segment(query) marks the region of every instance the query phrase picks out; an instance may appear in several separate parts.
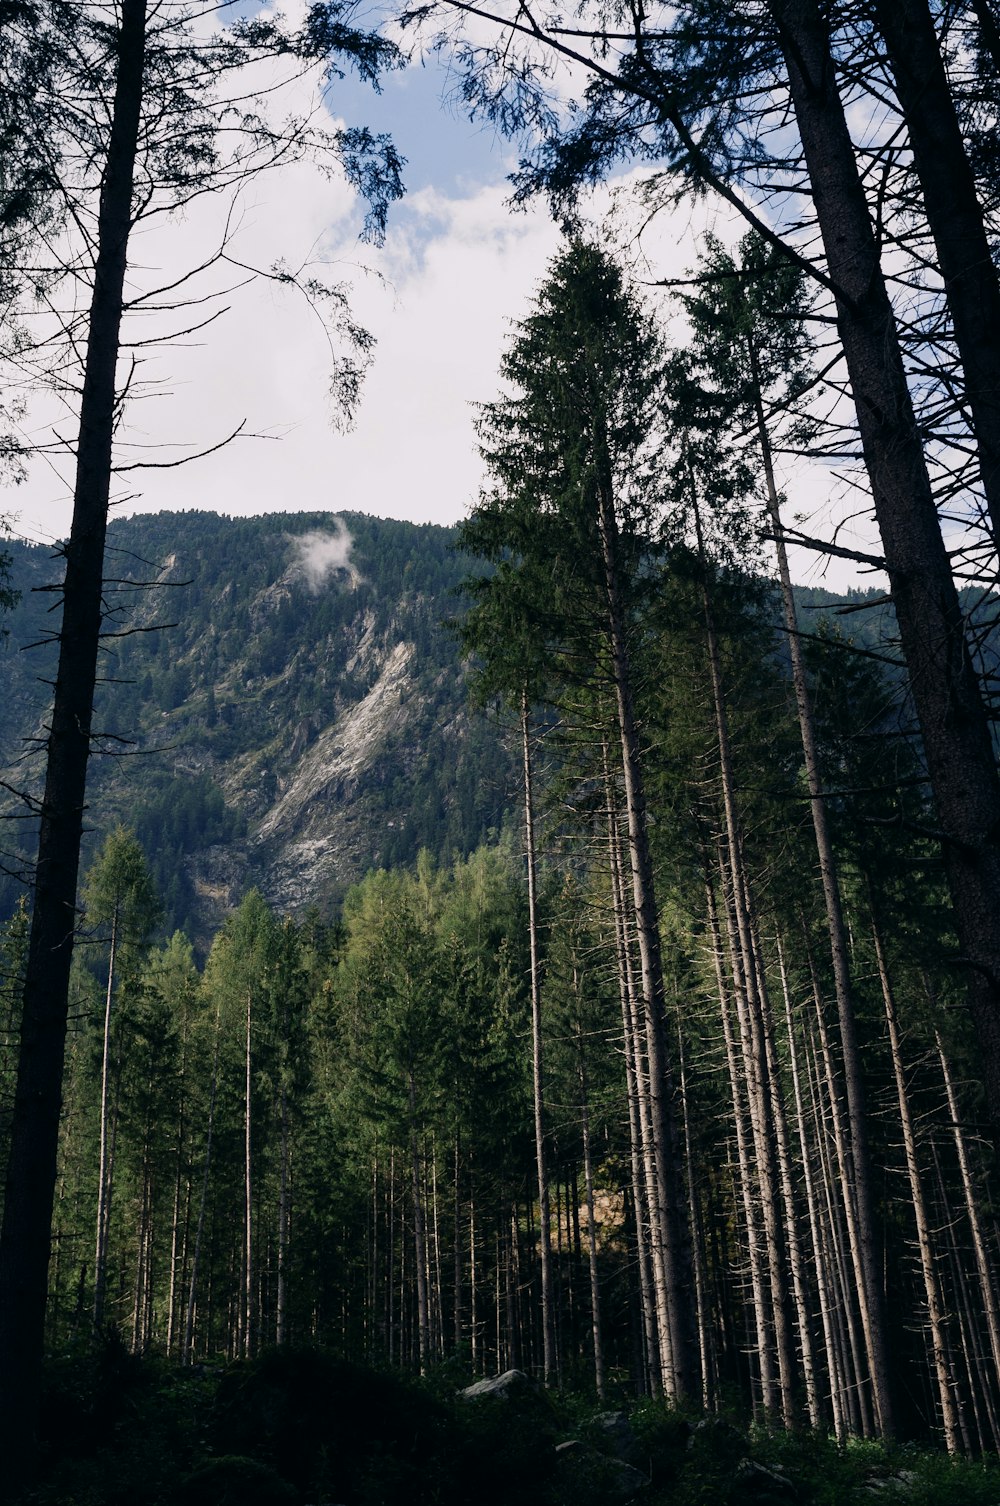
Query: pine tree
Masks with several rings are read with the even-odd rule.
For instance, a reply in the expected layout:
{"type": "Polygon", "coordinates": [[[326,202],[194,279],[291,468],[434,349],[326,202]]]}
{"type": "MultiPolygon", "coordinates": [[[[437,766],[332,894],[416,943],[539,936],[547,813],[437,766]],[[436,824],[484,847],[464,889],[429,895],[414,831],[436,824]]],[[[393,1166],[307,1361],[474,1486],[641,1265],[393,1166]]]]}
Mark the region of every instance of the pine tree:
{"type": "Polygon", "coordinates": [[[665,1387],[678,1397],[692,1393],[696,1363],[690,1306],[690,1255],[674,1097],[664,1037],[663,979],[632,668],[637,604],[649,590],[648,556],[660,502],[657,467],[662,447],[662,359],[655,331],[612,260],[596,246],[576,240],[556,259],[527,319],[520,324],[500,367],[514,394],[485,408],[481,424],[483,454],[497,485],[463,531],[465,547],[480,548],[501,567],[480,589],[481,599],[519,618],[537,646],[542,633],[559,649],[558,671],[569,681],[588,679],[597,667],[616,712],[640,964],[643,1025],[649,1057],[648,1091],[658,1214],[653,1226],[661,1368],[665,1387]]]}

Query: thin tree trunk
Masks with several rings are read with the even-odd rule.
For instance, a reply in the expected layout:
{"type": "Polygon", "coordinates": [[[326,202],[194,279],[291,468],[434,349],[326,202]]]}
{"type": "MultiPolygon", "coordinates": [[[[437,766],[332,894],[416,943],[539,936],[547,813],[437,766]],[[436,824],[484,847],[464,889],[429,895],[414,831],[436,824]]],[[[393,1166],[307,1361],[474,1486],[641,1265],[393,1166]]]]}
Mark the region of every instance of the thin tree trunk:
{"type": "MultiPolygon", "coordinates": [[[[582,1035],[582,1028],[578,1026],[577,1040],[578,1060],[578,1079],[580,1092],[581,1126],[587,1220],[587,1246],[589,1270],[595,1385],[598,1398],[603,1402],[606,1394],[605,1366],[601,1316],[600,1285],[591,1144],[588,1085],[582,1035]]],[[[577,983],[574,966],[574,988],[577,983]]]]}
{"type": "Polygon", "coordinates": [[[469,1195],[469,1241],[470,1263],[470,1341],[472,1370],[474,1374],[478,1372],[480,1356],[478,1328],[478,1292],[477,1288],[478,1276],[476,1250],[475,1196],[474,1181],[470,1172],[469,1195]]]}
{"type": "Polygon", "coordinates": [[[457,1355],[461,1347],[463,1306],[462,1299],[463,1272],[460,1177],[461,1162],[460,1147],[460,1135],[456,1132],[454,1152],[453,1225],[453,1280],[454,1284],[453,1305],[454,1351],[457,1355]]]}
{"type": "Polygon", "coordinates": [[[445,1352],[443,1315],[444,1311],[439,1213],[436,1137],[432,1135],[431,1179],[432,1212],[433,1290],[432,1308],[434,1348],[438,1358],[443,1358],[445,1352]]]}
{"type": "MultiPolygon", "coordinates": [[[[175,1170],[171,1225],[171,1238],[165,1350],[168,1358],[172,1357],[177,1314],[176,1310],[177,1294],[183,1284],[183,1271],[178,1282],[181,1194],[183,1178],[182,1162],[186,1123],[185,1089],[187,1076],[187,1035],[188,1029],[187,1006],[185,1002],[182,1017],[180,1079],[181,1084],[175,1150],[175,1170]]],[[[189,1210],[191,1183],[189,1175],[186,1182],[185,1207],[189,1210]]],[[[184,1246],[186,1251],[186,1228],[184,1246]]]]}
{"type": "MultiPolygon", "coordinates": [[[[707,870],[705,876],[707,911],[733,1109],[733,1119],[736,1137],[738,1179],[744,1215],[751,1286],[751,1302],[756,1340],[754,1350],[757,1356],[761,1406],[766,1414],[775,1413],[777,1393],[773,1348],[767,1318],[765,1260],[763,1250],[763,1237],[754,1194],[755,1179],[746,1118],[746,1102],[742,1088],[723,967],[722,941],[714,892],[707,870]]],[[[730,948],[734,948],[735,942],[730,921],[730,948]]]]}
{"type": "Polygon", "coordinates": [[[950,1453],[960,1452],[961,1444],[954,1380],[949,1361],[950,1344],[946,1332],[944,1306],[932,1242],[930,1225],[919,1167],[914,1126],[908,1098],[894,998],[879,926],[873,915],[872,931],[888,1029],[900,1120],[930,1328],[932,1360],[943,1424],[946,1447],[950,1453]]]}
{"type": "MultiPolygon", "coordinates": [[[[703,583],[702,604],[715,717],[731,885],[730,890],[739,948],[734,947],[734,966],[738,955],[743,966],[734,968],[735,994],[740,1015],[748,1094],[755,1144],[770,1283],[773,1329],[781,1396],[781,1413],[786,1427],[794,1426],[796,1410],[794,1379],[795,1367],[789,1294],[785,1271],[785,1232],[781,1217],[775,1129],[775,1109],[769,1087],[763,1004],[759,992],[749,894],[743,861],[741,824],[735,801],[735,783],[717,637],[708,589],[703,583]]],[[[695,502],[695,520],[701,552],[701,527],[695,502]]]]}
{"type": "Polygon", "coordinates": [[[936,1144],[931,1138],[930,1151],[933,1159],[939,1207],[935,1222],[945,1237],[952,1286],[957,1302],[953,1302],[958,1322],[960,1342],[964,1364],[967,1393],[975,1424],[976,1438],[973,1442],[968,1424],[967,1407],[958,1388],[953,1352],[948,1355],[949,1370],[956,1378],[956,1407],[964,1452],[981,1454],[991,1446],[996,1447],[996,1428],[989,1396],[989,1379],[985,1370],[978,1318],[974,1318],[965,1267],[959,1251],[956,1234],[957,1223],[945,1183],[936,1144]],[[989,1421],[993,1423],[992,1439],[988,1440],[980,1399],[980,1392],[985,1402],[989,1421]]]}
{"type": "Polygon", "coordinates": [[[640,748],[633,702],[632,679],[619,591],[616,521],[612,496],[602,478],[598,503],[609,643],[619,725],[637,941],[640,961],[648,1069],[648,1094],[657,1179],[658,1241],[662,1248],[668,1331],[660,1336],[665,1390],[679,1402],[697,1393],[697,1349],[694,1335],[690,1235],[676,1120],[675,1091],[664,1039],[664,990],[658,914],[650,850],[640,748]]]}
{"type": "Polygon", "coordinates": [[[887,1419],[882,1431],[891,1432],[892,1403],[886,1317],[879,1277],[880,1257],[874,1235],[876,1227],[864,1086],[857,1036],[848,944],[837,861],[830,832],[820,770],[811,697],[804,663],[793,588],[782,530],[779,498],[775,482],[772,451],[762,398],[757,349],[751,334],[747,342],[753,383],[756,420],[765,480],[768,509],[776,541],[776,553],[793,686],[824,902],[845,1077],[848,1117],[844,1159],[847,1192],[856,1211],[855,1223],[859,1233],[857,1276],[864,1286],[865,1342],[878,1416],[887,1419]]]}
{"type": "Polygon", "coordinates": [[[106,1265],[110,1194],[108,1158],[110,1041],[112,1008],[117,954],[119,908],[117,901],[113,912],[103,1030],[98,1175],[98,1199],[96,1229],[93,1322],[95,1333],[100,1333],[103,1327],[106,1283],[106,1265]]]}
{"type": "MultiPolygon", "coordinates": [[[[836,1156],[837,1173],[834,1179],[826,1148],[820,1139],[821,1151],[826,1161],[824,1179],[828,1198],[833,1198],[833,1186],[838,1184],[841,1195],[836,1204],[840,1217],[834,1217],[832,1205],[828,1210],[828,1221],[837,1254],[837,1266],[841,1308],[848,1345],[850,1350],[854,1381],[848,1392],[856,1406],[863,1433],[868,1436],[874,1431],[870,1402],[870,1368],[865,1366],[866,1351],[864,1334],[867,1324],[866,1299],[859,1273],[861,1269],[855,1207],[848,1195],[845,1171],[846,1149],[840,1098],[820,999],[816,993],[815,1002],[832,1137],[836,1156]],[[844,1249],[845,1241],[851,1266],[852,1282],[847,1271],[844,1249]]],[[[819,1065],[817,1060],[817,1106],[822,1097],[819,1065]]]]}
{"type": "Polygon", "coordinates": [[[418,1356],[420,1373],[425,1375],[429,1359],[429,1322],[426,1227],[421,1170],[421,1156],[416,1121],[416,1089],[414,1075],[411,1069],[408,1080],[408,1090],[410,1121],[410,1144],[413,1206],[414,1260],[417,1301],[418,1356]]]}
{"type": "Polygon", "coordinates": [[[183,1363],[187,1364],[191,1362],[196,1304],[198,1275],[211,1166],[214,1123],[217,1095],[221,1024],[220,1014],[217,1009],[209,1108],[206,1133],[205,1163],[203,1173],[199,1209],[191,1267],[182,1356],[183,1363]]]}
{"type": "Polygon", "coordinates": [[[283,1075],[280,1092],[280,1170],[277,1238],[278,1242],[275,1317],[275,1344],[280,1347],[287,1342],[287,1269],[290,1217],[290,1125],[288,1105],[287,1085],[283,1075]]]}
{"type": "Polygon", "coordinates": [[[244,1257],[242,1278],[241,1349],[244,1358],[250,1358],[253,1352],[252,1325],[253,1279],[252,1158],[252,991],[248,986],[246,996],[245,1029],[244,1139],[244,1257]]]}
{"type": "Polygon", "coordinates": [[[525,818],[525,841],[528,889],[532,1046],[532,1075],[536,1169],[539,1205],[542,1326],[543,1348],[543,1376],[546,1386],[554,1381],[557,1365],[551,1261],[551,1222],[545,1140],[543,1052],[541,1017],[541,984],[538,936],[536,864],[533,798],[533,783],[527,691],[522,690],[521,717],[525,818]]]}
{"type": "Polygon", "coordinates": [[[701,1202],[697,1190],[692,1141],[689,1096],[682,1026],[678,1020],[677,1029],[683,1140],[685,1155],[685,1169],[687,1184],[692,1191],[691,1222],[693,1242],[693,1269],[695,1288],[696,1325],[702,1386],[701,1404],[707,1412],[712,1404],[711,1387],[714,1367],[711,1359],[702,1229],[701,1202]]]}
{"type": "Polygon", "coordinates": [[[626,1069],[630,1134],[630,1155],[645,1352],[647,1386],[653,1396],[662,1394],[663,1368],[660,1355],[658,1312],[659,1293],[663,1295],[663,1324],[666,1328],[665,1282],[660,1244],[652,1238],[653,1215],[649,1209],[655,1208],[656,1180],[652,1157],[652,1141],[643,1113],[649,1106],[642,1079],[642,1046],[636,1019],[635,989],[629,941],[616,808],[605,743],[604,748],[604,772],[607,806],[609,855],[626,1069]],[[658,1275],[656,1269],[656,1254],[660,1254],[658,1275]]]}
{"type": "Polygon", "coordinates": [[[936,1030],[935,1039],[945,1087],[953,1137],[958,1161],[966,1210],[971,1233],[973,1250],[994,1370],[990,1393],[995,1397],[1000,1384],[1000,1311],[998,1307],[995,1278],[989,1258],[979,1211],[979,1204],[970,1167],[954,1084],[940,1035],[936,1030]]]}
{"type": "MultiPolygon", "coordinates": [[[[809,1292],[804,1263],[797,1204],[793,1184],[791,1154],[785,1110],[781,1095],[779,1068],[771,1007],[761,979],[759,984],[764,1001],[764,1023],[767,1066],[771,1084],[771,1098],[774,1105],[778,1165],[784,1210],[788,1252],[792,1275],[794,1304],[810,1425],[816,1429],[820,1424],[820,1416],[809,1292]]],[[[784,971],[779,952],[779,963],[784,983],[784,971]]]]}
{"type": "MultiPolygon", "coordinates": [[[[779,939],[778,954],[786,1021],[793,1098],[805,1188],[809,1227],[824,1343],[830,1370],[832,1410],[835,1434],[840,1441],[846,1432],[835,1363],[836,1359],[831,1317],[832,1302],[827,1275],[827,1265],[821,1241],[819,1213],[813,1177],[812,1162],[806,1131],[796,1038],[793,1025],[792,1008],[782,947],[779,939]]],[[[821,1416],[813,1425],[820,1426],[821,1416]]]]}
{"type": "Polygon", "coordinates": [[[395,1224],[395,1147],[390,1147],[389,1180],[387,1190],[387,1221],[388,1249],[386,1266],[387,1348],[387,1357],[390,1364],[399,1357],[400,1351],[395,1313],[395,1275],[396,1253],[395,1224]]]}

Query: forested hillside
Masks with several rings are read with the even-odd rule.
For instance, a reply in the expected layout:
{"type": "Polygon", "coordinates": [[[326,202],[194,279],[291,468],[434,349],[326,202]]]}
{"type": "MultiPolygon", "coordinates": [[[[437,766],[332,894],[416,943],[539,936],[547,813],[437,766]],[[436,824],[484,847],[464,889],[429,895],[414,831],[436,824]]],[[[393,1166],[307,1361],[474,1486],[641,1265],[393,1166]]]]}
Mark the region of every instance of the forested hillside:
{"type": "MultiPolygon", "coordinates": [[[[295,515],[247,520],[192,512],[131,519],[111,528],[106,598],[113,613],[104,642],[95,726],[101,731],[91,786],[91,845],[119,819],[128,820],[149,855],[171,926],[185,927],[201,942],[253,883],[290,913],[315,905],[325,912],[371,866],[411,861],[423,846],[444,858],[470,849],[504,822],[513,765],[488,722],[470,713],[457,646],[444,621],[461,609],[458,586],[470,565],[455,549],[454,531],[350,515],[295,515]]],[[[15,788],[37,792],[40,773],[31,745],[46,715],[54,658],[47,613],[62,562],[43,546],[13,545],[13,581],[22,594],[1,653],[8,710],[0,729],[0,776],[15,788]]],[[[2,899],[8,914],[18,890],[8,881],[2,899]]],[[[22,853],[30,849],[27,833],[16,830],[22,853]]],[[[17,846],[8,822],[4,850],[17,846]]]]}
{"type": "MultiPolygon", "coordinates": [[[[660,956],[650,964],[630,872],[629,782],[616,770],[601,624],[589,610],[584,536],[566,578],[548,568],[546,598],[523,616],[530,550],[494,569],[455,549],[456,534],[351,516],[230,520],[190,514],[133,520],[113,533],[124,607],[115,619],[100,729],[137,736],[136,754],[99,760],[71,1013],[48,1321],[55,1347],[109,1324],[131,1349],[190,1361],[308,1340],[423,1371],[452,1357],[479,1373],[520,1366],[604,1396],[679,1388],[683,1362],[668,1337],[685,1324],[700,1379],[690,1398],[862,1435],[880,1430],[870,1342],[881,1331],[900,1430],[970,1450],[995,1447],[993,1233],[972,1046],[960,1013],[946,898],[925,823],[922,767],[884,605],[799,592],[820,770],[843,894],[870,1161],[852,1166],[844,1057],[788,657],[773,587],[738,570],[646,544],[626,612],[660,956]],[[681,1266],[671,1295],[657,1232],[656,1113],[668,1110],[684,1204],[681,1266]],[[501,717],[474,707],[458,644],[441,619],[462,612],[480,694],[501,699],[516,642],[543,641],[530,707],[516,696],[501,717]],[[865,1237],[879,1250],[881,1312],[864,1308],[859,1273],[865,1237]],[[659,1039],[645,992],[650,965],[660,967],[659,1039]],[[855,1213],[860,1176],[868,1176],[867,1231],[855,1213]],[[658,1108],[648,1095],[657,1078],[673,1084],[658,1108]],[[505,634],[491,631],[491,614],[511,608],[505,634]],[[454,590],[472,578],[473,615],[454,590]],[[177,918],[193,920],[204,963],[177,918]],[[525,809],[533,818],[525,882],[525,809]]],[[[29,729],[43,695],[10,645],[11,699],[29,729]]],[[[5,984],[13,1023],[26,923],[18,910],[6,929],[5,984]]],[[[14,635],[38,638],[46,597],[27,592],[14,635]]],[[[51,568],[44,550],[17,551],[21,588],[51,568]]],[[[508,523],[484,508],[463,530],[468,546],[508,523]]]]}
{"type": "MultiPolygon", "coordinates": [[[[328,915],[347,887],[369,868],[413,861],[423,847],[445,862],[510,822],[519,782],[516,746],[469,704],[461,649],[447,623],[464,609],[460,587],[474,565],[457,547],[457,531],[356,515],[299,514],[251,519],[187,512],[135,518],[112,525],[107,599],[111,610],[95,724],[103,734],[92,772],[88,854],[119,819],[131,826],[149,857],[170,928],[183,928],[202,946],[232,905],[254,884],[284,912],[299,913],[312,904],[328,915]]],[[[12,584],[21,594],[0,650],[7,711],[0,727],[0,777],[14,790],[38,791],[41,764],[33,749],[47,710],[54,659],[49,610],[62,562],[51,548],[12,543],[12,584]]],[[[845,618],[852,638],[871,647],[886,638],[885,609],[876,605],[845,618]]],[[[864,602],[864,593],[801,592],[811,626],[818,626],[841,601],[864,602]]],[[[9,871],[25,868],[29,823],[7,823],[3,846],[9,871]]],[[[21,888],[9,874],[0,881],[0,912],[9,915],[21,888]]]]}

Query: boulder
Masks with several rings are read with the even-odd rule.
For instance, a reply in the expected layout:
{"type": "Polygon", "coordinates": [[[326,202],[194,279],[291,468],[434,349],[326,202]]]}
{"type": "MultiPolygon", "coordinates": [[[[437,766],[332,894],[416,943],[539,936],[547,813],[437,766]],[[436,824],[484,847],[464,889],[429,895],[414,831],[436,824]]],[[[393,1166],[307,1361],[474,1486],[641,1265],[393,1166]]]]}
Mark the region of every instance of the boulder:
{"type": "Polygon", "coordinates": [[[497,1376],[484,1378],[463,1389],[458,1395],[464,1400],[476,1400],[487,1398],[510,1400],[534,1392],[536,1388],[530,1378],[523,1371],[512,1369],[497,1376]]]}

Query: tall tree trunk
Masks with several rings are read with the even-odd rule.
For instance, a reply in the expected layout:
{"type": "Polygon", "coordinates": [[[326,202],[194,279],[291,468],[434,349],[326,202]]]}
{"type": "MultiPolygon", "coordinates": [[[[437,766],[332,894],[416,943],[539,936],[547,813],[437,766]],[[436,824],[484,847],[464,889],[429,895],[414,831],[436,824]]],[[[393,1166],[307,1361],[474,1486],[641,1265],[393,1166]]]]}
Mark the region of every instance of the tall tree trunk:
{"type": "Polygon", "coordinates": [[[290,1169],[290,1120],[288,1102],[287,1084],[283,1075],[280,1092],[280,1169],[277,1240],[277,1266],[275,1316],[275,1344],[280,1347],[287,1342],[287,1268],[289,1237],[291,1188],[290,1169]]]}
{"type": "Polygon", "coordinates": [[[934,242],[965,379],[965,390],[980,460],[981,478],[995,552],[1000,545],[1000,286],[974,178],[927,0],[877,0],[874,13],[885,43],[934,242]]]}
{"type": "Polygon", "coordinates": [[[960,1452],[961,1444],[955,1384],[950,1365],[950,1346],[945,1327],[945,1316],[940,1283],[932,1242],[931,1229],[918,1162],[915,1130],[907,1092],[895,1004],[880,929],[873,914],[872,931],[889,1035],[900,1120],[931,1335],[932,1364],[937,1386],[946,1446],[950,1453],[960,1452]]]}
{"type": "MultiPolygon", "coordinates": [[[[840,1191],[839,1207],[843,1216],[843,1227],[853,1282],[848,1277],[844,1261],[841,1219],[829,1216],[840,1250],[838,1269],[845,1328],[850,1350],[856,1386],[852,1391],[861,1413],[863,1430],[867,1436],[872,1430],[869,1402],[872,1397],[870,1358],[866,1344],[868,1321],[861,1249],[862,1232],[859,1228],[856,1207],[848,1192],[846,1138],[840,1093],[822,1007],[813,978],[814,998],[832,1138],[836,1157],[836,1179],[829,1169],[824,1180],[830,1190],[836,1181],[840,1191]],[[865,1359],[869,1362],[866,1374],[865,1359]]],[[[823,1099],[817,1062],[817,1100],[823,1099]]]]}
{"type": "MultiPolygon", "coordinates": [[[[968,996],[982,1055],[987,1096],[996,1139],[1000,1140],[1000,786],[987,721],[966,641],[963,618],[940,529],[871,222],[839,93],[826,24],[815,0],[768,0],[785,58],[793,104],[830,273],[837,290],[837,315],[905,658],[935,802],[962,957],[967,968],[968,996]]],[[[882,1432],[893,1431],[889,1398],[878,1396],[882,1432]]]]}
{"type": "Polygon", "coordinates": [[[185,1190],[185,1226],[182,1247],[186,1251],[191,1192],[190,1172],[185,1181],[182,1164],[186,1129],[186,1108],[188,1012],[186,1002],[182,1014],[180,1073],[180,1094],[176,1132],[174,1190],[172,1208],[165,1350],[168,1358],[172,1357],[177,1315],[177,1295],[183,1288],[183,1269],[178,1280],[179,1248],[181,1241],[180,1217],[182,1186],[185,1190]]]}
{"type": "Polygon", "coordinates": [[[846,1192],[856,1209],[855,1224],[860,1233],[858,1276],[864,1287],[865,1340],[879,1417],[892,1417],[887,1325],[879,1275],[880,1255],[874,1236],[876,1227],[864,1086],[858,1042],[847,938],[837,861],[830,832],[820,770],[811,697],[802,652],[795,601],[781,521],[779,497],[775,483],[772,450],[763,404],[757,350],[751,334],[747,342],[753,383],[756,420],[765,479],[768,510],[774,532],[782,602],[797,713],[823,895],[846,1086],[848,1132],[845,1145],[846,1192]]]}
{"type": "Polygon", "coordinates": [[[666,1291],[661,1245],[652,1238],[653,1217],[649,1208],[655,1208],[656,1183],[651,1134],[645,1119],[649,1099],[643,1081],[642,1045],[636,1017],[636,997],[623,882],[617,811],[605,742],[603,750],[610,868],[629,1111],[631,1169],[647,1385],[653,1397],[662,1394],[663,1366],[661,1361],[659,1331],[667,1326],[666,1291]],[[658,1320],[662,1295],[662,1324],[658,1320]],[[655,1256],[659,1255],[659,1268],[655,1269],[655,1256]]]}
{"type": "Polygon", "coordinates": [[[416,1086],[412,1068],[408,1077],[408,1092],[410,1123],[409,1128],[413,1209],[414,1263],[417,1303],[417,1325],[419,1372],[425,1375],[429,1359],[429,1318],[426,1223],[422,1179],[422,1161],[416,1118],[416,1086]]]}
{"type": "MultiPolygon", "coordinates": [[[[591,1323],[596,1393],[601,1402],[605,1399],[606,1389],[605,1365],[601,1316],[600,1284],[591,1143],[589,1093],[583,1042],[582,1026],[577,1027],[577,1053],[585,1195],[587,1214],[587,1244],[591,1307],[591,1323]]],[[[577,987],[576,970],[574,965],[574,987],[577,987]]]]}
{"type": "Polygon", "coordinates": [[[691,1226],[693,1242],[693,1269],[695,1288],[696,1327],[701,1377],[701,1405],[707,1412],[712,1405],[712,1387],[714,1371],[707,1306],[707,1287],[704,1264],[704,1244],[702,1233],[701,1201],[697,1189],[691,1128],[691,1116],[682,1025],[678,1019],[677,1027],[680,1099],[682,1114],[682,1126],[687,1184],[691,1190],[691,1226]]]}
{"type": "Polygon", "coordinates": [[[454,1150],[453,1185],[453,1325],[454,1337],[453,1352],[457,1355],[461,1348],[463,1319],[463,1306],[462,1297],[463,1275],[461,1200],[461,1183],[460,1178],[461,1164],[460,1133],[456,1131],[454,1150]]]}
{"type": "Polygon", "coordinates": [[[246,994],[245,1027],[244,1142],[244,1253],[242,1279],[242,1298],[240,1331],[241,1351],[244,1358],[251,1358],[253,1351],[253,1253],[252,1108],[252,989],[248,986],[246,994]]]}
{"type": "Polygon", "coordinates": [[[199,1269],[211,1168],[214,1124],[217,1096],[221,1025],[221,1018],[217,1009],[208,1118],[206,1130],[205,1164],[203,1170],[199,1207],[192,1258],[182,1353],[183,1364],[191,1363],[197,1296],[199,1269]]]}
{"type": "MultiPolygon", "coordinates": [[[[958,1224],[942,1171],[937,1147],[932,1138],[929,1147],[934,1166],[938,1203],[934,1216],[937,1228],[942,1229],[951,1276],[952,1301],[957,1319],[966,1381],[966,1394],[970,1403],[977,1436],[973,1441],[968,1422],[968,1410],[956,1383],[956,1408],[964,1452],[981,1454],[988,1448],[997,1446],[996,1419],[991,1407],[990,1378],[984,1365],[978,1314],[974,1317],[964,1262],[959,1251],[956,1230],[958,1224]],[[984,1421],[980,1392],[986,1404],[987,1417],[984,1421]],[[986,1436],[991,1423],[991,1437],[986,1436]]],[[[946,1361],[951,1372],[958,1379],[952,1351],[946,1361]]]]}
{"type": "MultiPolygon", "coordinates": [[[[817,1385],[810,1296],[804,1261],[798,1208],[793,1183],[791,1151],[781,1085],[773,1018],[762,975],[758,985],[764,1001],[764,1024],[767,1067],[771,1085],[770,1091],[775,1115],[776,1144],[782,1199],[784,1206],[787,1247],[792,1276],[792,1288],[808,1414],[811,1427],[817,1428],[821,1423],[817,1385]]],[[[760,941],[755,937],[755,943],[759,957],[760,941]]]]}
{"type": "MultiPolygon", "coordinates": [[[[745,1080],[740,1075],[728,993],[723,968],[722,942],[714,891],[706,868],[705,878],[708,922],[719,1001],[736,1139],[738,1181],[743,1207],[751,1285],[751,1301],[756,1341],[753,1349],[757,1356],[761,1406],[766,1414],[773,1415],[777,1409],[777,1390],[774,1353],[768,1318],[766,1263],[758,1201],[755,1197],[754,1159],[747,1122],[747,1100],[743,1090],[745,1080]]],[[[730,921],[728,927],[731,952],[735,955],[735,939],[730,921]]]]}
{"type": "Polygon", "coordinates": [[[117,393],[116,374],[142,97],[146,33],[146,0],[122,0],[117,41],[117,73],[96,233],[96,254],[77,447],[73,521],[67,546],[59,656],[49,734],[21,1027],[18,1077],[12,1121],[0,1254],[0,1439],[8,1485],[14,1488],[28,1468],[34,1436],[43,1340],[50,1237],[79,859],[102,609],[103,566],[117,393]]]}
{"type": "Polygon", "coordinates": [[[555,1380],[557,1362],[552,1274],[550,1196],[545,1143],[543,1051],[541,1016],[541,979],[538,932],[536,858],[534,823],[533,787],[528,698],[524,688],[521,698],[521,718],[525,819],[525,842],[528,888],[532,1048],[532,1077],[536,1170],[539,1203],[542,1331],[543,1343],[543,1378],[547,1386],[555,1380]]]}
{"type": "MultiPolygon", "coordinates": [[[[790,1298],[786,1276],[785,1231],[781,1216],[774,1105],[770,1089],[764,1022],[764,1010],[759,988],[749,890],[744,869],[742,828],[735,798],[735,781],[717,635],[707,584],[702,587],[702,604],[718,746],[732,909],[737,929],[733,952],[735,993],[740,1021],[769,1272],[774,1340],[778,1365],[782,1417],[787,1428],[795,1425],[795,1367],[790,1298]]],[[[701,527],[695,502],[695,521],[701,550],[701,527]]]]}
{"type": "Polygon", "coordinates": [[[1000,1311],[998,1307],[995,1277],[989,1258],[960,1115],[956,1091],[940,1034],[935,1030],[935,1039],[945,1087],[953,1137],[960,1173],[967,1216],[971,1233],[973,1250],[993,1364],[993,1375],[990,1386],[991,1394],[995,1397],[1000,1386],[1000,1311]]]}
{"type": "Polygon", "coordinates": [[[93,1323],[95,1333],[100,1333],[103,1327],[106,1283],[106,1266],[110,1195],[108,1155],[110,1039],[117,950],[119,908],[117,901],[113,912],[103,1029],[98,1173],[98,1195],[95,1249],[93,1323]]]}
{"type": "MultiPolygon", "coordinates": [[[[839,1441],[846,1435],[840,1389],[837,1383],[835,1344],[831,1318],[832,1298],[829,1286],[826,1261],[821,1239],[819,1211],[805,1121],[798,1052],[793,1022],[792,1007],[782,947],[779,939],[778,952],[784,1002],[795,1117],[806,1196],[809,1229],[825,1349],[830,1372],[831,1406],[835,1433],[839,1441]]],[[[820,1427],[821,1417],[812,1424],[820,1427]]]]}
{"type": "Polygon", "coordinates": [[[620,596],[616,522],[610,488],[601,480],[598,501],[607,627],[620,735],[636,930],[641,972],[641,991],[645,1017],[650,1119],[655,1157],[659,1216],[657,1234],[662,1250],[669,1332],[660,1336],[665,1388],[674,1400],[681,1401],[698,1394],[697,1351],[694,1333],[690,1235],[676,1119],[675,1088],[666,1051],[664,1027],[664,990],[658,914],[649,841],[641,756],[633,700],[632,677],[620,596]]]}

